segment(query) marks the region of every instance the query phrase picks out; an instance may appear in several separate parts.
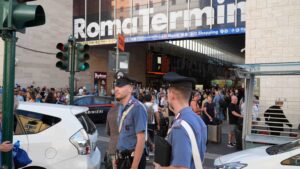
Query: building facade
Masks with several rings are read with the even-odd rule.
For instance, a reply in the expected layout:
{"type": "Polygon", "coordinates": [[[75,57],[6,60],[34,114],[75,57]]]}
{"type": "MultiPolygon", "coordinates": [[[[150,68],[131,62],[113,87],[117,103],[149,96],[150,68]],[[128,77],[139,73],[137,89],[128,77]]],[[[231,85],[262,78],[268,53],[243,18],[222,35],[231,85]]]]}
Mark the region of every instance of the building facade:
{"type": "MultiPolygon", "coordinates": [[[[21,85],[22,87],[26,87],[30,85],[39,86],[58,87],[56,88],[67,87],[68,83],[68,74],[57,69],[55,66],[57,60],[56,57],[57,50],[55,45],[59,42],[67,42],[68,36],[72,34],[72,1],[66,0],[62,0],[60,1],[38,1],[29,4],[40,4],[44,9],[46,17],[46,24],[38,27],[28,28],[25,34],[17,33],[16,60],[16,68],[15,83],[21,85]]],[[[0,46],[0,57],[3,58],[3,51],[2,40],[0,46]]],[[[1,68],[1,75],[3,71],[3,68],[1,68]]],[[[2,75],[1,77],[1,83],[2,81],[2,75]]]]}
{"type": "MultiPolygon", "coordinates": [[[[270,0],[266,1],[252,0],[247,0],[246,31],[246,64],[261,63],[300,62],[299,46],[300,40],[300,1],[296,0],[270,0]]],[[[287,118],[292,122],[299,123],[299,118],[294,118],[299,116],[300,104],[300,76],[267,76],[265,77],[259,77],[260,83],[261,108],[266,109],[271,105],[275,105],[275,100],[280,100],[284,102],[284,108],[287,118]]]]}
{"type": "MultiPolygon", "coordinates": [[[[236,28],[240,28],[243,23],[235,21],[246,21],[246,57],[236,59],[239,63],[243,63],[243,59],[248,63],[300,62],[298,51],[300,24],[300,0],[270,0],[266,1],[250,0],[245,1],[241,0],[235,1],[213,0],[215,5],[211,7],[206,1],[192,0],[188,1],[184,0],[127,1],[117,0],[117,16],[125,26],[121,26],[117,32],[121,29],[126,31],[132,38],[127,40],[133,42],[135,36],[144,35],[147,27],[150,33],[169,32],[173,30],[176,34],[170,34],[178,37],[178,44],[185,43],[179,39],[193,39],[198,37],[189,37],[180,31],[197,30],[197,26],[202,29],[200,38],[205,38],[205,35],[214,35],[214,27],[226,36],[226,32],[220,25],[225,22],[236,28]],[[153,13],[149,16],[154,25],[145,25],[140,11],[147,8],[149,3],[150,8],[153,7],[161,14],[153,13]],[[190,11],[191,23],[186,20],[187,12],[189,8],[196,11],[190,11]],[[203,14],[200,20],[193,12],[200,10],[203,14]],[[128,28],[134,25],[139,25],[127,30],[124,23],[126,18],[128,28]],[[214,9],[215,18],[210,18],[212,12],[207,11],[214,9]],[[165,21],[165,17],[169,18],[169,22],[165,21]],[[222,10],[231,12],[223,13],[222,10]],[[176,21],[177,25],[172,22],[176,21]],[[135,18],[130,20],[127,18],[135,18]]],[[[109,51],[115,51],[115,45],[102,45],[106,43],[111,44],[115,43],[114,38],[110,32],[114,32],[114,27],[109,27],[108,22],[113,20],[114,14],[114,1],[104,1],[86,0],[62,0],[58,1],[41,1],[33,2],[42,5],[46,13],[46,25],[27,29],[25,34],[17,34],[18,38],[16,54],[16,83],[25,86],[31,85],[61,88],[68,86],[69,74],[55,67],[57,60],[55,56],[58,51],[55,47],[58,42],[64,43],[73,32],[80,42],[91,41],[90,60],[90,70],[76,74],[76,87],[85,86],[91,90],[95,90],[95,84],[100,83],[95,77],[97,72],[102,72],[106,74],[105,86],[109,94],[114,71],[109,65],[110,56],[109,51]],[[86,29],[75,30],[76,22],[83,22],[75,18],[84,18],[84,22],[93,24],[76,25],[78,27],[85,26],[86,29]],[[101,25],[102,20],[105,28],[102,37],[100,27],[98,31],[97,25],[101,25]],[[89,17],[85,17],[85,6],[89,9],[89,17]],[[89,37],[85,34],[80,34],[80,30],[85,30],[89,32],[89,37]],[[73,2],[79,4],[74,6],[73,2]]],[[[293,100],[300,101],[299,96],[294,96],[293,93],[300,93],[300,82],[299,77],[267,77],[261,80],[261,97],[271,97],[270,102],[279,96],[272,96],[271,90],[276,90],[282,97],[293,96],[293,100]]],[[[126,52],[130,53],[128,64],[130,74],[144,84],[146,83],[147,63],[147,53],[152,46],[143,38],[141,42],[126,44],[126,52]]],[[[201,52],[204,48],[198,48],[193,41],[193,47],[187,46],[195,51],[201,52]]],[[[3,60],[3,45],[0,41],[0,59],[3,60]]],[[[164,35],[151,37],[162,41],[164,35]]],[[[214,56],[222,61],[219,50],[214,56]]],[[[233,29],[239,33],[244,33],[244,29],[233,29]]],[[[0,72],[2,73],[3,68],[1,63],[0,72]]],[[[175,41],[170,45],[178,45],[175,41]]],[[[206,53],[212,53],[210,49],[206,53]]],[[[167,48],[168,51],[174,48],[167,48]]]]}

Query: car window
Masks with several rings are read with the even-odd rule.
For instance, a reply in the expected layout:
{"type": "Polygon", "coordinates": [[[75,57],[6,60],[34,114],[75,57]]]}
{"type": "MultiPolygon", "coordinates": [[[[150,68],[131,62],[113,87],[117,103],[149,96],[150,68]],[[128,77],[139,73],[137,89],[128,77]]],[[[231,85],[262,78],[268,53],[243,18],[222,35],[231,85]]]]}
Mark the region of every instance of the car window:
{"type": "Polygon", "coordinates": [[[74,101],[74,104],[79,106],[86,105],[91,105],[92,104],[92,100],[91,97],[83,97],[85,98],[80,98],[74,101]]]}
{"type": "Polygon", "coordinates": [[[82,113],[75,116],[77,117],[77,118],[80,122],[85,130],[88,134],[92,134],[96,131],[96,127],[95,125],[92,121],[88,116],[86,113],[82,113]]]}
{"type": "Polygon", "coordinates": [[[296,166],[300,166],[300,154],[297,155],[292,157],[291,157],[281,162],[282,165],[287,165],[296,166]]]}
{"type": "Polygon", "coordinates": [[[300,140],[297,140],[287,143],[279,145],[275,145],[270,147],[266,149],[266,151],[269,155],[273,155],[283,153],[294,150],[295,149],[300,148],[300,140]]]}
{"type": "Polygon", "coordinates": [[[94,104],[111,104],[111,99],[107,98],[99,97],[94,97],[94,104]]]}
{"type": "Polygon", "coordinates": [[[14,135],[24,135],[25,133],[24,128],[23,128],[21,123],[18,119],[16,113],[14,116],[14,135]]]}
{"type": "Polygon", "coordinates": [[[19,121],[22,126],[21,126],[24,130],[26,134],[36,134],[41,132],[53,126],[61,121],[61,119],[56,117],[51,116],[33,112],[22,110],[17,110],[17,114],[16,115],[19,121]]]}

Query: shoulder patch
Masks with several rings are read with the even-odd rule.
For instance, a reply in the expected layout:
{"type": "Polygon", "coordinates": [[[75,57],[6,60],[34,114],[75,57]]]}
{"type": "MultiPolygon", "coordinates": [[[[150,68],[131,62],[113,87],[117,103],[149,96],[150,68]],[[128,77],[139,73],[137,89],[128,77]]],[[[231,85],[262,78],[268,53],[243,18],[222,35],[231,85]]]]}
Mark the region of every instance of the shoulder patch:
{"type": "Polygon", "coordinates": [[[179,120],[175,120],[173,124],[173,128],[181,128],[181,123],[182,119],[177,119],[179,120]]]}

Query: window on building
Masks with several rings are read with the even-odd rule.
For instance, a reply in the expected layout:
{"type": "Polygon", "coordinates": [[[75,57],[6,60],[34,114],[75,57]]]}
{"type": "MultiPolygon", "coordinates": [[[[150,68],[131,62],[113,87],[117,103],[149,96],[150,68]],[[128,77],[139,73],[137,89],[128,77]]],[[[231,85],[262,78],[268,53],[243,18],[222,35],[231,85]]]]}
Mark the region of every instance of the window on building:
{"type": "Polygon", "coordinates": [[[164,6],[166,4],[166,0],[161,0],[161,6],[164,6]]]}
{"type": "Polygon", "coordinates": [[[176,5],[176,0],[172,0],[171,4],[174,5],[176,5]]]}
{"type": "Polygon", "coordinates": [[[139,2],[138,4],[137,2],[135,5],[135,10],[139,10],[140,6],[139,2]]]}
{"type": "Polygon", "coordinates": [[[153,1],[151,0],[149,3],[150,8],[154,7],[153,6],[153,1]]]}

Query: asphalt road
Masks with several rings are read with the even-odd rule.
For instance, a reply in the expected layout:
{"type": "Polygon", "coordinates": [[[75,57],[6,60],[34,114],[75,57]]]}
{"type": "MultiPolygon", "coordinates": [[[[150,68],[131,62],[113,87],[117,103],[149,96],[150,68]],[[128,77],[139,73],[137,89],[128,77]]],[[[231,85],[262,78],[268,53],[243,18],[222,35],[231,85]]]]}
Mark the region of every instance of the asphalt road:
{"type": "MultiPolygon", "coordinates": [[[[204,169],[211,169],[215,168],[213,166],[214,159],[222,155],[228,154],[236,151],[235,148],[228,148],[226,144],[227,144],[227,126],[225,123],[222,127],[222,143],[220,144],[208,143],[207,147],[207,151],[205,155],[204,169]]],[[[105,133],[105,124],[97,124],[97,128],[99,133],[98,141],[97,145],[100,150],[102,154],[102,162],[105,153],[108,146],[109,138],[105,133]]],[[[153,169],[151,158],[147,163],[147,169],[153,169]]],[[[102,165],[101,169],[105,169],[106,168],[102,165]]]]}

